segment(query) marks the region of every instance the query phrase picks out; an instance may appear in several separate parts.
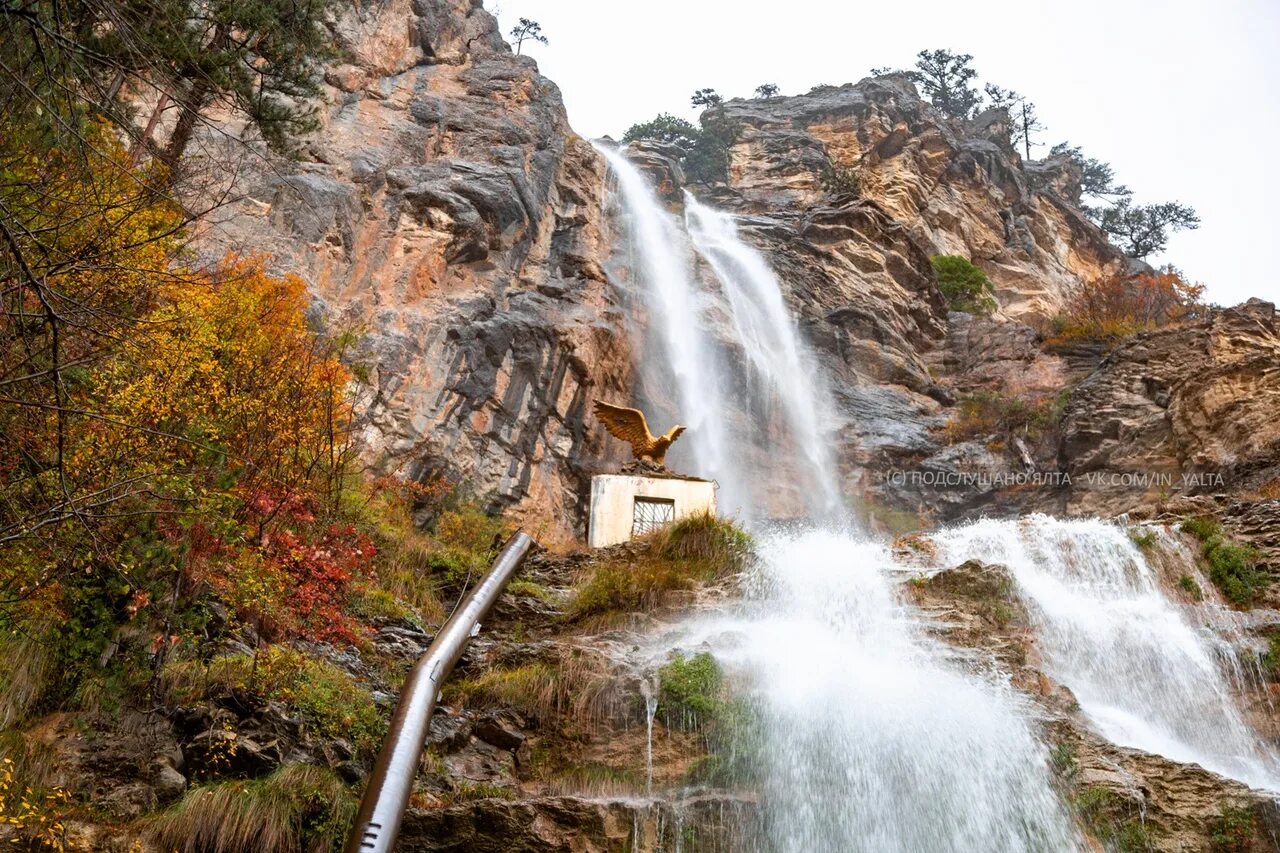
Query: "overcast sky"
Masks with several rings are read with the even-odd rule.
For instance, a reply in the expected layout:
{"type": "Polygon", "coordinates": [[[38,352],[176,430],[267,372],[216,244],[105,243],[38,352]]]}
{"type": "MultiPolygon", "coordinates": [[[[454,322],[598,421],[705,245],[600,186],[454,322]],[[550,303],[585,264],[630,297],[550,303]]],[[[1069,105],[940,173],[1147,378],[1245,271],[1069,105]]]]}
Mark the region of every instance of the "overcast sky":
{"type": "Polygon", "coordinates": [[[994,82],[1030,97],[1048,127],[1044,146],[1066,139],[1114,166],[1119,181],[1130,185],[1140,202],[1177,200],[1195,207],[1203,220],[1199,230],[1175,235],[1159,263],[1172,262],[1208,287],[1209,299],[1229,305],[1254,295],[1280,302],[1280,267],[1273,205],[1280,192],[1280,0],[1079,0],[1075,2],[922,0],[875,2],[668,0],[587,3],[580,0],[486,0],[507,32],[521,16],[539,20],[550,43],[525,45],[542,70],[562,88],[572,125],[582,136],[620,135],[629,125],[664,111],[695,120],[688,98],[694,89],[709,86],[726,96],[748,96],[759,83],[773,82],[786,94],[802,93],[819,84],[842,84],[863,78],[873,66],[908,67],[920,49],[945,48],[972,54],[982,82],[994,82]]]}

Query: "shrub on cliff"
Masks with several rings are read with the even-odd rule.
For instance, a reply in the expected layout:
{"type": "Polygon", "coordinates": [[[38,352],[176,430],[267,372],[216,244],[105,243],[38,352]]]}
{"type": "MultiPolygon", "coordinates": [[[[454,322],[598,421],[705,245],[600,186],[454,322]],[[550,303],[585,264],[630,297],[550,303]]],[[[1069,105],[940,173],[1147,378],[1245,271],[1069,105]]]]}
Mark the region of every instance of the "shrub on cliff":
{"type": "Polygon", "coordinates": [[[677,146],[686,152],[691,151],[699,137],[700,130],[690,122],[667,113],[663,113],[649,121],[632,125],[623,135],[623,141],[628,143],[643,140],[652,140],[677,146]]]}
{"type": "Polygon", "coordinates": [[[938,255],[930,259],[937,276],[939,289],[947,300],[950,310],[982,315],[989,315],[999,308],[994,298],[994,287],[984,272],[963,257],[948,255],[938,255]]]}
{"type": "Polygon", "coordinates": [[[1079,341],[1115,343],[1141,332],[1165,327],[1201,316],[1206,309],[1202,300],[1204,285],[1189,282],[1171,265],[1157,271],[1131,276],[1116,276],[1082,284],[1070,298],[1063,312],[1053,319],[1048,339],[1051,344],[1079,341]]]}
{"type": "Polygon", "coordinates": [[[1202,554],[1209,567],[1209,577],[1229,601],[1240,606],[1251,606],[1271,581],[1266,574],[1258,569],[1259,553],[1253,548],[1232,543],[1225,538],[1220,524],[1211,517],[1188,518],[1180,528],[1200,540],[1202,554]]]}
{"type": "Polygon", "coordinates": [[[651,121],[633,125],[623,134],[623,142],[630,142],[649,139],[677,146],[681,151],[680,163],[688,179],[692,182],[708,185],[728,181],[729,149],[736,141],[740,132],[739,124],[725,115],[722,107],[717,101],[700,118],[700,127],[666,113],[661,114],[651,121]]]}
{"type": "Polygon", "coordinates": [[[1036,441],[1059,419],[1066,398],[1031,398],[1008,395],[992,391],[977,391],[958,400],[955,418],[945,427],[949,441],[956,442],[989,436],[1021,437],[1036,441]]]}

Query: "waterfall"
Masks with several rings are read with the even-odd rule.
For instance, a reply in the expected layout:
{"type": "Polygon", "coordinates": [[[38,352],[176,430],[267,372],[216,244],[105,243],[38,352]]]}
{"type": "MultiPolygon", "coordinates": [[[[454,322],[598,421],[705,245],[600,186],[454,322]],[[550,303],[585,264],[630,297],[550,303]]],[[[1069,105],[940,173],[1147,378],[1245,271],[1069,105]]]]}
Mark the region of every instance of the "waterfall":
{"type": "Polygon", "coordinates": [[[749,697],[765,735],[754,768],[760,779],[764,851],[932,852],[961,851],[1077,850],[1080,841],[1051,784],[1047,753],[1035,736],[1023,701],[1007,685],[965,672],[938,642],[929,638],[894,594],[891,557],[884,547],[838,530],[832,518],[840,503],[827,427],[827,394],[805,352],[778,279],[763,257],[740,237],[735,219],[686,197],[684,224],[665,210],[639,170],[616,151],[600,148],[616,178],[636,302],[649,312],[648,323],[636,322],[653,342],[644,352],[662,361],[670,378],[694,439],[691,469],[720,480],[723,494],[748,482],[765,494],[792,484],[805,499],[810,520],[822,518],[830,529],[772,530],[752,520],[756,497],[746,490],[732,491],[728,506],[746,508],[761,553],[744,600],[682,624],[671,635],[655,638],[659,662],[673,648],[708,648],[749,697]],[[757,418],[770,422],[765,434],[752,436],[731,421],[750,423],[757,418]],[[693,272],[699,259],[715,279],[704,283],[693,272]],[[738,358],[743,367],[727,372],[721,358],[738,358]]]}
{"type": "MultiPolygon", "coordinates": [[[[618,151],[596,143],[595,148],[606,159],[615,178],[622,207],[631,258],[628,265],[635,280],[640,300],[652,318],[644,337],[652,342],[639,366],[646,386],[660,387],[668,377],[656,371],[665,365],[675,386],[675,401],[688,429],[686,440],[674,444],[668,458],[673,466],[717,480],[721,486],[721,505],[741,506],[746,499],[731,457],[730,440],[724,414],[723,384],[703,317],[707,307],[693,278],[693,258],[687,238],[677,222],[661,205],[642,172],[618,151]]],[[[654,430],[666,427],[651,423],[654,430]]]]}
{"type": "Polygon", "coordinates": [[[727,297],[736,337],[756,375],[764,379],[767,392],[778,399],[798,454],[806,462],[801,473],[808,481],[804,488],[811,516],[834,517],[841,507],[841,498],[834,474],[836,468],[828,436],[823,433],[822,424],[827,408],[815,364],[805,355],[793,320],[784,301],[781,283],[760,252],[741,239],[733,217],[703,205],[685,191],[685,225],[699,255],[709,264],[727,297]]]}
{"type": "Polygon", "coordinates": [[[941,565],[952,565],[971,558],[1008,566],[1034,620],[1046,672],[1072,690],[1093,726],[1111,741],[1203,767],[1257,787],[1280,792],[1280,760],[1248,726],[1237,706],[1228,673],[1242,671],[1234,648],[1205,626],[1207,605],[1183,610],[1164,594],[1152,567],[1121,526],[1096,519],[1064,520],[1034,514],[1016,522],[986,520],[933,535],[941,565]]]}
{"type": "Polygon", "coordinates": [[[735,612],[701,618],[681,640],[693,647],[709,646],[723,666],[748,684],[762,719],[764,747],[757,762],[770,851],[866,851],[870,853],[969,851],[1079,850],[1073,826],[1050,784],[1047,753],[1033,734],[1019,698],[1005,684],[983,681],[947,662],[946,651],[929,638],[897,598],[886,570],[893,564],[886,548],[833,530],[765,534],[759,542],[760,566],[751,597],[735,612]]]}
{"type": "Polygon", "coordinates": [[[673,379],[681,416],[687,418],[690,453],[679,443],[672,448],[672,464],[719,481],[722,505],[748,519],[769,512],[770,499],[783,489],[793,492],[807,517],[835,518],[842,506],[829,437],[824,432],[828,409],[813,359],[809,358],[784,300],[782,286],[762,255],[741,238],[732,216],[704,206],[686,193],[684,222],[665,210],[641,171],[617,151],[597,145],[616,178],[638,297],[650,314],[650,322],[641,335],[651,341],[639,366],[648,387],[659,387],[668,375],[673,379]],[[695,258],[705,263],[716,280],[704,286],[695,273],[695,258]],[[727,370],[726,360],[742,361],[741,370],[727,370]],[[769,414],[779,410],[781,423],[773,424],[769,414]],[[743,476],[749,460],[753,476],[743,476]]]}

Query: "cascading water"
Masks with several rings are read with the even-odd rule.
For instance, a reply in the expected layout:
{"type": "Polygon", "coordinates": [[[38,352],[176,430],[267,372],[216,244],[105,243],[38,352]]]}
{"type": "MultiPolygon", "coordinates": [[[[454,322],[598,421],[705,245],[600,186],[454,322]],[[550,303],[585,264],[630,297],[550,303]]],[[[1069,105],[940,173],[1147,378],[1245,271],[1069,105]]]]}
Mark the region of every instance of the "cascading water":
{"type": "MultiPolygon", "coordinates": [[[[893,595],[888,551],[848,533],[819,530],[791,534],[756,529],[760,562],[746,601],[683,626],[664,648],[709,646],[723,666],[744,682],[761,716],[765,743],[757,758],[765,836],[758,846],[769,851],[987,851],[1072,850],[1081,845],[1052,788],[1045,755],[1013,690],[978,678],[949,663],[944,649],[925,636],[893,595]]],[[[734,388],[735,403],[749,411],[782,410],[784,435],[769,437],[774,454],[789,454],[787,470],[810,478],[813,515],[828,513],[839,502],[821,417],[821,397],[782,297],[781,285],[760,254],[743,242],[731,217],[686,199],[686,224],[695,249],[718,279],[736,348],[746,353],[750,369],[761,381],[734,388]]],[[[660,205],[639,171],[617,152],[601,149],[615,173],[628,218],[634,260],[672,372],[693,425],[709,431],[694,450],[712,454],[695,465],[715,477],[769,480],[763,473],[741,470],[748,460],[726,454],[731,436],[714,390],[722,381],[700,308],[713,296],[697,292],[685,235],[660,205]]]]}
{"type": "Polygon", "coordinates": [[[1046,671],[1073,691],[1087,717],[1111,741],[1202,766],[1256,787],[1280,791],[1280,759],[1249,729],[1236,704],[1228,672],[1241,670],[1233,648],[1186,614],[1163,593],[1152,567],[1121,526],[1095,519],[1063,520],[1035,514],[1016,522],[986,520],[933,535],[942,566],[973,558],[1008,566],[1035,620],[1046,671]]]}
{"type": "MultiPolygon", "coordinates": [[[[625,217],[631,261],[628,265],[651,317],[651,329],[657,334],[653,352],[659,358],[647,358],[639,364],[643,371],[664,363],[675,383],[676,402],[688,428],[687,438],[673,446],[670,458],[675,465],[683,461],[691,472],[719,480],[723,502],[735,507],[745,498],[732,462],[719,374],[715,366],[715,354],[703,326],[704,302],[693,279],[693,261],[685,233],[662,207],[641,171],[617,151],[602,145],[595,145],[614,173],[625,217]]],[[[649,386],[663,383],[664,376],[643,376],[649,386]]]]}
{"type": "Polygon", "coordinates": [[[700,256],[708,262],[727,297],[735,333],[755,373],[766,381],[766,391],[780,402],[796,453],[807,463],[800,473],[809,481],[804,489],[811,514],[820,517],[836,517],[842,502],[833,472],[837,470],[830,450],[831,442],[822,429],[826,406],[820,383],[813,379],[818,373],[802,348],[794,322],[786,306],[780,282],[760,252],[741,239],[733,217],[700,204],[687,190],[685,194],[685,226],[700,256]]]}
{"type": "Polygon", "coordinates": [[[872,852],[1074,850],[1081,846],[1050,784],[1045,750],[1035,738],[1011,688],[982,681],[947,663],[945,654],[914,622],[910,611],[898,603],[884,569],[892,563],[886,547],[834,531],[813,530],[762,537],[754,592],[737,613],[708,617],[690,625],[681,641],[692,647],[709,647],[727,669],[749,683],[762,724],[764,745],[758,758],[768,851],[865,851],[872,852]]]}
{"type": "MultiPolygon", "coordinates": [[[[808,357],[784,301],[781,284],[759,252],[741,239],[732,217],[704,206],[686,194],[684,224],[664,209],[640,170],[617,151],[598,146],[614,172],[626,220],[632,273],[641,299],[651,315],[651,353],[661,357],[643,359],[640,368],[651,372],[661,363],[674,381],[676,401],[690,428],[686,444],[677,443],[672,449],[672,463],[717,480],[721,486],[720,503],[749,520],[765,507],[764,485],[774,492],[788,484],[809,516],[831,518],[839,515],[840,499],[828,437],[823,432],[825,407],[813,361],[808,357]],[[719,287],[703,286],[695,273],[695,256],[705,262],[719,287]],[[719,339],[711,332],[713,314],[730,320],[719,339]],[[750,448],[754,467],[751,478],[744,476],[744,455],[750,448]],[[725,370],[726,359],[743,360],[743,371],[725,370]],[[768,413],[776,410],[783,416],[771,433],[768,413]]],[[[658,387],[667,374],[644,376],[647,386],[658,387]]]]}

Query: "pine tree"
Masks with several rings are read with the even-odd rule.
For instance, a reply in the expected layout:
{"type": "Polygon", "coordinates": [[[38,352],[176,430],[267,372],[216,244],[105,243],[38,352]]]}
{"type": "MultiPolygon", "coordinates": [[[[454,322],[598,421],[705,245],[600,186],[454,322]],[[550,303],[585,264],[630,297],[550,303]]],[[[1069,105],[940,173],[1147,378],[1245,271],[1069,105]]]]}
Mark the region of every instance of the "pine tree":
{"type": "Polygon", "coordinates": [[[908,73],[934,106],[946,115],[955,118],[968,118],[980,102],[980,96],[971,84],[978,74],[970,65],[974,57],[968,54],[955,54],[947,49],[923,50],[917,55],[916,70],[908,73]]]}
{"type": "Polygon", "coordinates": [[[542,34],[541,25],[537,22],[527,18],[521,17],[517,26],[511,30],[511,35],[516,41],[516,54],[520,56],[523,44],[526,40],[536,42],[545,45],[549,43],[547,37],[542,34]]]}

